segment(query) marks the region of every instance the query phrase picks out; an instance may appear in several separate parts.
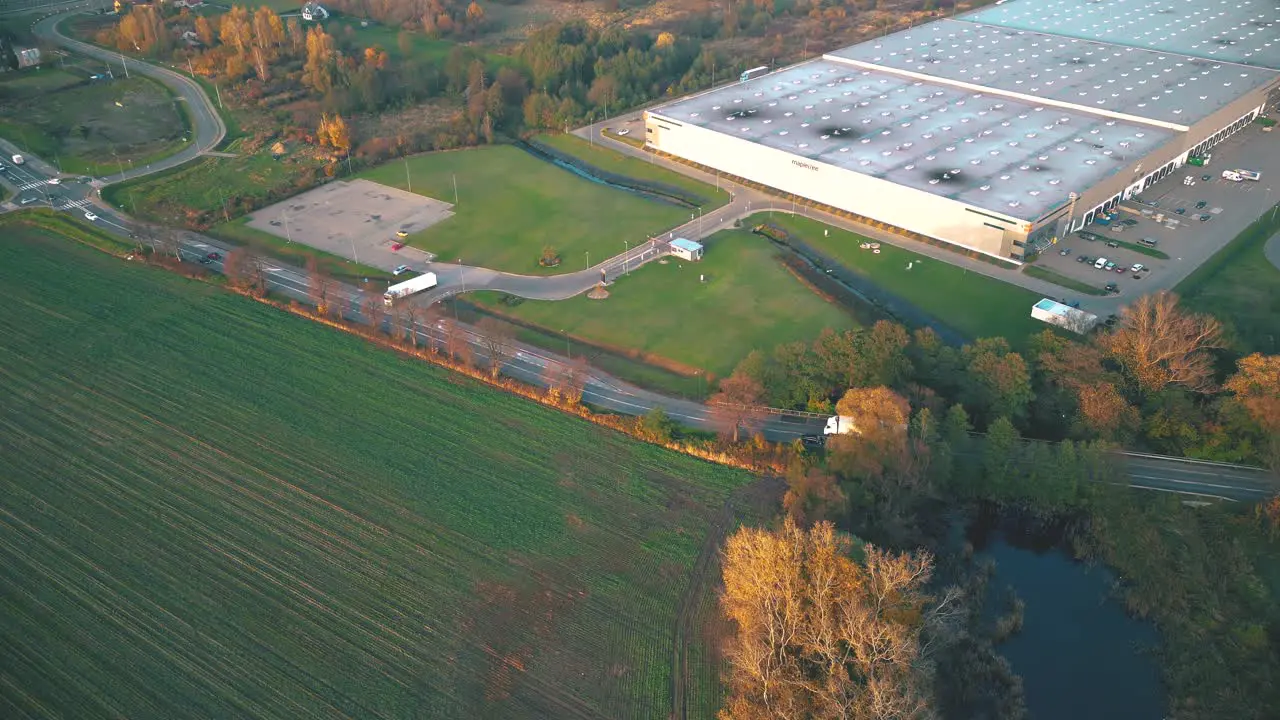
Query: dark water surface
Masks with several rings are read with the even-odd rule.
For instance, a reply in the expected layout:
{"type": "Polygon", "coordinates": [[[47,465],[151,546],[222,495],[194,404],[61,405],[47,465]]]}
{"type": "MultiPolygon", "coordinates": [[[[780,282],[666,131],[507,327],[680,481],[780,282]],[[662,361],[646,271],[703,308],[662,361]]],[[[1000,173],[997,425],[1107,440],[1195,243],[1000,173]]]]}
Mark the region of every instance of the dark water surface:
{"type": "Polygon", "coordinates": [[[1032,720],[1161,720],[1166,698],[1155,655],[1160,638],[1153,624],[1130,618],[1112,592],[1115,575],[1104,567],[1087,565],[1074,560],[1061,549],[1061,534],[1039,532],[1032,534],[980,520],[967,533],[977,556],[994,559],[997,568],[988,586],[988,602],[994,612],[1006,612],[999,605],[1010,585],[1025,603],[1023,629],[996,648],[1008,659],[1014,672],[1023,678],[1027,708],[1032,720]]]}

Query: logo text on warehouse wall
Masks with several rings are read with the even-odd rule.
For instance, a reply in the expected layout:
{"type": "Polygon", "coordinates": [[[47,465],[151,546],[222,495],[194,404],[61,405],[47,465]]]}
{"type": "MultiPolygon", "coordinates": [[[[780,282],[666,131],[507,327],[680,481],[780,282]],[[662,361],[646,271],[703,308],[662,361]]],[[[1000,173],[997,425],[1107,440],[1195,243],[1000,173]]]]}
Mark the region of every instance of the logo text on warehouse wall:
{"type": "Polygon", "coordinates": [[[820,169],[815,165],[814,165],[794,159],[790,161],[795,165],[799,167],[813,171],[817,171],[820,169]]]}

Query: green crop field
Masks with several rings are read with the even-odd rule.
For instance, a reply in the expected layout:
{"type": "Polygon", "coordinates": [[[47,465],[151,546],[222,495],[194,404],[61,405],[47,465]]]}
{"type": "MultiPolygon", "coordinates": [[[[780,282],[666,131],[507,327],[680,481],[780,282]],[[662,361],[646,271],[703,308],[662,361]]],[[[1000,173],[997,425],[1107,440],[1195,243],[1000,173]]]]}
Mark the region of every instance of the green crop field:
{"type": "Polygon", "coordinates": [[[480,302],[522,320],[605,346],[644,353],[723,377],[753,349],[769,350],[782,343],[814,340],[825,327],[840,330],[854,326],[852,317],[798,280],[775,258],[775,250],[767,241],[741,229],[719,232],[708,239],[704,258],[699,264],[669,258],[667,264],[649,263],[609,287],[610,296],[604,300],[589,300],[585,295],[558,302],[527,301],[510,308],[495,303],[495,296],[480,294],[480,302]]]}
{"type": "MultiPolygon", "coordinates": [[[[51,162],[58,161],[64,172],[104,175],[170,155],[189,141],[187,121],[167,90],[158,83],[142,76],[90,82],[77,86],[64,87],[66,73],[51,72],[35,84],[51,86],[37,93],[0,103],[0,135],[27,151],[51,162]]],[[[24,92],[32,89],[23,85],[24,92]]]]}
{"type": "Polygon", "coordinates": [[[0,230],[0,336],[0,648],[0,717],[668,718],[675,611],[713,514],[751,476],[646,445],[208,285],[121,261],[10,220],[0,230]]]}
{"type": "MultiPolygon", "coordinates": [[[[453,204],[455,178],[458,202],[452,217],[410,237],[408,243],[436,254],[441,259],[523,274],[552,274],[585,269],[588,260],[594,264],[623,252],[625,240],[637,244],[688,219],[687,208],[644,198],[632,193],[589,181],[512,146],[490,146],[466,150],[425,154],[407,160],[414,192],[453,204]],[[560,267],[544,268],[537,263],[546,245],[553,246],[562,259],[560,267]]],[[[358,175],[393,187],[406,188],[406,167],[404,161],[394,161],[358,175]]]]}
{"type": "Polygon", "coordinates": [[[772,222],[798,237],[802,241],[846,268],[865,276],[870,282],[908,302],[972,338],[1003,336],[1016,346],[1022,345],[1027,338],[1042,331],[1046,326],[1030,317],[1030,308],[1042,297],[1031,291],[928,257],[882,242],[879,255],[860,248],[860,244],[869,240],[863,236],[798,216],[758,214],[749,219],[752,223],[772,222]]]}

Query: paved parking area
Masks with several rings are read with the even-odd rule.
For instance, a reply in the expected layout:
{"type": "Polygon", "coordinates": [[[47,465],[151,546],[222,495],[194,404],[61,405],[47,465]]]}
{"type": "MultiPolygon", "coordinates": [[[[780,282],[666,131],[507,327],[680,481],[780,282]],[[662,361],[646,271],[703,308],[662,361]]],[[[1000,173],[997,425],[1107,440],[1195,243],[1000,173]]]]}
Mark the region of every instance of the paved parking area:
{"type": "Polygon", "coordinates": [[[1109,312],[1140,294],[1173,287],[1280,199],[1280,132],[1263,133],[1259,125],[1251,125],[1212,150],[1212,159],[1206,167],[1185,166],[1123,205],[1110,228],[1094,224],[1084,230],[1103,238],[1091,242],[1076,232],[1044,254],[1037,264],[1097,287],[1113,282],[1119,287],[1120,295],[1109,298],[1073,298],[1067,289],[1062,290],[1066,297],[1081,300],[1086,309],[1109,312]],[[1101,256],[1127,268],[1136,263],[1151,269],[1135,279],[1130,271],[1123,274],[1095,269],[1092,263],[1078,262],[1080,254],[1095,260],[1101,256]],[[1108,247],[1108,240],[1135,244],[1144,237],[1157,241],[1157,249],[1168,255],[1168,259],[1153,258],[1125,247],[1108,247]],[[1262,173],[1261,181],[1234,182],[1220,178],[1223,170],[1239,168],[1254,170],[1262,173]],[[1195,185],[1183,185],[1186,176],[1194,177],[1195,185]],[[1164,223],[1154,220],[1155,213],[1164,214],[1164,223]],[[1060,254],[1062,248],[1071,250],[1067,257],[1060,254]],[[1204,214],[1210,215],[1207,221],[1197,219],[1204,214]],[[1123,224],[1124,219],[1137,222],[1130,225],[1123,224]]]}
{"type": "Polygon", "coordinates": [[[353,181],[334,181],[252,213],[248,226],[386,271],[405,263],[418,271],[433,258],[430,253],[411,247],[394,248],[399,242],[396,232],[416,233],[450,217],[452,212],[450,204],[359,178],[353,181]]]}

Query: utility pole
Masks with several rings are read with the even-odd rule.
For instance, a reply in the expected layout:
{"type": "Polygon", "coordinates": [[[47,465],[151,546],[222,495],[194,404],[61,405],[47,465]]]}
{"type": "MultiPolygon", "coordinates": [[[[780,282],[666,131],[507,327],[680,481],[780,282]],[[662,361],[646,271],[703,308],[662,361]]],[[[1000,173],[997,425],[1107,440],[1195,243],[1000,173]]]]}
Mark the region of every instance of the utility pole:
{"type": "Polygon", "coordinates": [[[221,99],[220,93],[220,89],[219,85],[215,82],[215,90],[219,106],[219,109],[223,109],[223,103],[221,99]]]}
{"type": "Polygon", "coordinates": [[[126,77],[128,80],[130,76],[127,67],[127,62],[122,52],[120,52],[120,57],[122,61],[122,65],[126,75],[126,77]]]}
{"type": "Polygon", "coordinates": [[[287,242],[291,244],[291,232],[287,213],[283,212],[282,211],[281,215],[284,220],[287,238],[287,242]]]}
{"type": "Polygon", "coordinates": [[[189,69],[189,73],[194,81],[194,73],[191,61],[189,56],[187,59],[189,69]]]}
{"type": "Polygon", "coordinates": [[[455,207],[459,204],[457,184],[456,181],[456,173],[451,175],[452,181],[455,197],[455,207]]]}

